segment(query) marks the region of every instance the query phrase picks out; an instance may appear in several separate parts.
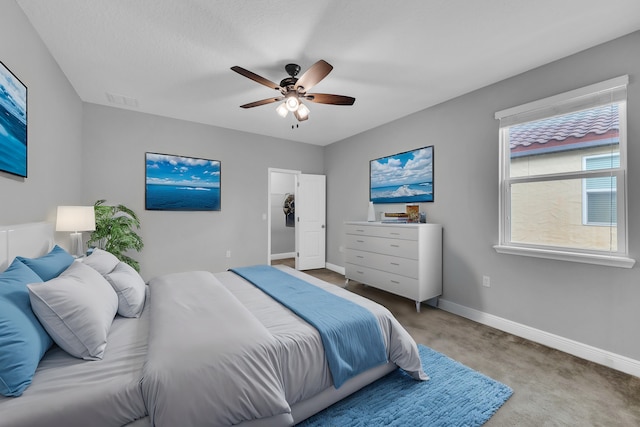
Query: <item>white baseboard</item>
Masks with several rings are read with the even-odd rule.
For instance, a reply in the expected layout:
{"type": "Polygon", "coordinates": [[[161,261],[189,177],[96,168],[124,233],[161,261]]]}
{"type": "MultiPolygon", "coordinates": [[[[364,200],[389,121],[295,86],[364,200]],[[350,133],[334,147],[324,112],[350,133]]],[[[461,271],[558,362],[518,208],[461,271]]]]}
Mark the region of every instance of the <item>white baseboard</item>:
{"type": "Polygon", "coordinates": [[[345,271],[346,272],[345,268],[334,264],[329,263],[325,263],[325,268],[329,269],[329,270],[333,271],[342,275],[345,275],[345,271]]]}
{"type": "Polygon", "coordinates": [[[547,346],[634,376],[640,377],[640,361],[636,360],[550,333],[502,318],[454,303],[440,298],[438,307],[444,310],[480,323],[503,331],[547,346]]]}
{"type": "Polygon", "coordinates": [[[295,252],[291,252],[289,253],[271,254],[270,257],[271,260],[278,260],[282,259],[295,258],[295,252]]]}

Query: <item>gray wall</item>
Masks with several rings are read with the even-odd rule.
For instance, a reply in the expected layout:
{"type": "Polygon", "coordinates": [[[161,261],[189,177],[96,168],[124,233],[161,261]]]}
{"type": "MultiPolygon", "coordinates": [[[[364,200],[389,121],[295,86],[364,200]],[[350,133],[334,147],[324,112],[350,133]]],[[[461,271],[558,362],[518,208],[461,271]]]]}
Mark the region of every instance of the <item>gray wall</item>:
{"type": "MultiPolygon", "coordinates": [[[[441,223],[444,228],[444,298],[448,301],[635,359],[640,361],[640,341],[636,332],[640,321],[640,281],[639,266],[626,269],[497,254],[491,246],[498,242],[498,122],[493,118],[496,111],[625,74],[631,75],[628,96],[628,154],[629,248],[631,257],[640,259],[640,145],[640,54],[640,31],[628,36],[566,58],[326,147],[325,154],[325,172],[327,176],[328,212],[327,260],[333,264],[344,266],[342,222],[346,220],[366,220],[368,194],[368,160],[425,145],[435,145],[435,202],[420,207],[427,212],[429,222],[441,223]],[[491,288],[482,288],[482,275],[491,276],[491,288]]],[[[395,206],[396,210],[404,210],[404,206],[395,206]]]]}
{"type": "Polygon", "coordinates": [[[133,209],[140,217],[142,228],[140,232],[145,244],[144,252],[131,255],[141,263],[141,275],[146,279],[165,273],[195,269],[221,271],[233,266],[266,263],[269,253],[267,245],[267,221],[261,217],[268,212],[268,168],[301,170],[305,173],[323,173],[323,147],[287,141],[125,110],[85,103],[83,125],[83,161],[87,169],[83,181],[83,197],[88,204],[100,199],[106,199],[108,204],[123,204],[133,209]],[[145,152],[155,152],[221,160],[221,212],[190,212],[146,211],[144,206],[145,152]],[[231,258],[226,258],[226,250],[231,250],[231,258]]]}
{"type": "MultiPolygon", "coordinates": [[[[16,75],[28,88],[27,112],[28,116],[28,175],[26,179],[0,172],[0,224],[4,225],[43,220],[55,221],[56,205],[72,205],[80,203],[82,172],[81,158],[82,148],[81,128],[82,112],[82,102],[19,7],[12,1],[3,1],[0,7],[0,61],[16,75]]],[[[68,235],[60,234],[60,244],[68,244],[68,235]]]]}

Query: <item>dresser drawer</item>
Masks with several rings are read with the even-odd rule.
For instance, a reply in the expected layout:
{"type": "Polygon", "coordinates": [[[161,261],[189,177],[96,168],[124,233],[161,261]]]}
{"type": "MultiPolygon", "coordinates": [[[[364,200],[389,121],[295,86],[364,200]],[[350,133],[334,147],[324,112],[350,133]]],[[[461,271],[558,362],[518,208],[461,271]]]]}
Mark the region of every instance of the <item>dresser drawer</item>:
{"type": "Polygon", "coordinates": [[[418,260],[404,258],[357,250],[351,250],[346,253],[345,262],[353,264],[376,269],[413,278],[418,279],[419,275],[419,269],[418,260]]]}
{"type": "Polygon", "coordinates": [[[372,268],[346,263],[346,278],[352,280],[381,289],[394,294],[409,298],[415,301],[419,300],[419,291],[418,280],[378,270],[372,268]]]}
{"type": "Polygon", "coordinates": [[[418,259],[418,241],[414,240],[406,240],[366,236],[346,234],[346,248],[352,249],[411,259],[418,259]]]}
{"type": "Polygon", "coordinates": [[[345,224],[345,228],[346,234],[366,236],[393,238],[407,240],[418,240],[418,229],[411,227],[396,227],[350,224],[345,224]]]}

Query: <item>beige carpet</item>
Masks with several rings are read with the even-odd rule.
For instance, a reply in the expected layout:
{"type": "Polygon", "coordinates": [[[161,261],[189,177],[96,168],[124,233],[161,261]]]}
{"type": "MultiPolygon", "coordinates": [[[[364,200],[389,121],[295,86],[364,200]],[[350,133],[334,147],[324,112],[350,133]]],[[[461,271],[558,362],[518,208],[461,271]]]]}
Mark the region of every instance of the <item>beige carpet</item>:
{"type": "MultiPolygon", "coordinates": [[[[506,403],[485,425],[489,427],[504,426],[640,426],[640,379],[572,356],[477,323],[441,310],[423,305],[421,313],[415,312],[415,302],[351,281],[346,289],[371,299],[387,307],[405,327],[416,341],[444,354],[511,387],[515,393],[506,403]]],[[[344,285],[344,276],[325,269],[305,271],[309,274],[340,286],[344,285]]],[[[273,262],[291,265],[291,260],[273,262]]]]}

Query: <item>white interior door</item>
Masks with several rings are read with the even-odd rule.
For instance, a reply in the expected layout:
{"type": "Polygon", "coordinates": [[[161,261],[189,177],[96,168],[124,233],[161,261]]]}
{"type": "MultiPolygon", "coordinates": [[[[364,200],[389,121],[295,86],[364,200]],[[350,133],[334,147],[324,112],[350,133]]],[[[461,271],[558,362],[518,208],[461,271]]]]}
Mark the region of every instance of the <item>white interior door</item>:
{"type": "Polygon", "coordinates": [[[295,228],[296,250],[295,267],[298,271],[325,267],[326,227],[326,177],[321,175],[297,174],[296,178],[295,199],[295,206],[296,224],[295,228]]]}

